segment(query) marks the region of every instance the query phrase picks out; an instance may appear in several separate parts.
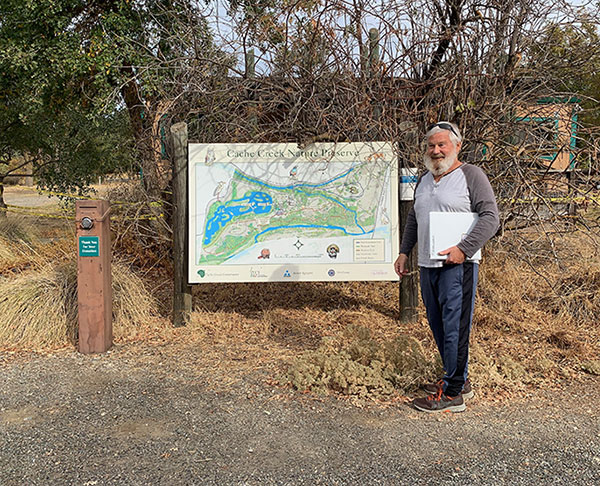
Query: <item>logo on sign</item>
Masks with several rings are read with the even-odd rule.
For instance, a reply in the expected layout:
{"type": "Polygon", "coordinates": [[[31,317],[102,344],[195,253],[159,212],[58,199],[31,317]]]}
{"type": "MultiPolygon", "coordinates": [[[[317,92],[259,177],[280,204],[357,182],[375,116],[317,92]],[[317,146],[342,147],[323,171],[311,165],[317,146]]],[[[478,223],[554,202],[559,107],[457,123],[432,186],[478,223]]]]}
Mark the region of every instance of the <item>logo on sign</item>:
{"type": "Polygon", "coordinates": [[[331,277],[335,276],[335,271],[333,269],[329,269],[328,271],[328,275],[331,277]]]}
{"type": "Polygon", "coordinates": [[[197,273],[198,273],[198,275],[202,278],[204,278],[206,274],[205,270],[200,269],[197,273]]]}
{"type": "Polygon", "coordinates": [[[283,277],[291,277],[291,275],[289,271],[287,270],[286,270],[283,275],[283,277]]]}

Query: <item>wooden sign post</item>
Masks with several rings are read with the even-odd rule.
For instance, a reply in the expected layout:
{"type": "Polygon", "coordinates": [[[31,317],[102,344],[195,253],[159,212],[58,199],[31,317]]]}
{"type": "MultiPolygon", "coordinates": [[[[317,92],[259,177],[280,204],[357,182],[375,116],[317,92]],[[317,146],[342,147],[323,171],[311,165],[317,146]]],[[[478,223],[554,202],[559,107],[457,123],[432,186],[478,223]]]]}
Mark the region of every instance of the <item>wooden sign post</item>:
{"type": "MultiPolygon", "coordinates": [[[[408,259],[408,274],[400,281],[400,322],[405,323],[413,323],[417,321],[418,315],[418,299],[419,285],[418,276],[417,251],[415,247],[408,259]]],[[[414,203],[414,193],[418,177],[418,171],[416,167],[414,168],[401,168],[399,189],[400,197],[399,211],[400,217],[400,225],[403,231],[410,211],[414,203]]]]}
{"type": "Polygon", "coordinates": [[[111,262],[110,220],[109,218],[110,207],[107,201],[76,201],[76,210],[78,265],[78,317],[79,333],[78,346],[79,352],[86,354],[106,352],[112,345],[112,307],[111,262]]]}
{"type": "Polygon", "coordinates": [[[173,322],[174,327],[186,326],[190,321],[192,309],[192,291],[188,283],[188,271],[187,210],[188,205],[187,192],[188,134],[188,127],[186,123],[181,122],[171,126],[171,133],[174,151],[173,178],[173,199],[174,203],[173,218],[173,247],[174,269],[173,322]]]}

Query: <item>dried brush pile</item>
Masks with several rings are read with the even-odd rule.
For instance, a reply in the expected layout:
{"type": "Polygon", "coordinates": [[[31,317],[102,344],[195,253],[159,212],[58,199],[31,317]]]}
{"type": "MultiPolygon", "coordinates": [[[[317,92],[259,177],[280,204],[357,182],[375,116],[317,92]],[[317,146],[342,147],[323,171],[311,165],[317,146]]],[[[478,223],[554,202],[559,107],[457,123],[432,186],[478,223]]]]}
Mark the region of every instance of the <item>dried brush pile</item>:
{"type": "MultiPolygon", "coordinates": [[[[598,374],[600,368],[600,258],[594,243],[575,233],[541,244],[536,254],[529,257],[519,252],[514,240],[499,243],[493,246],[481,270],[478,301],[475,312],[471,364],[472,374],[480,385],[493,389],[522,389],[528,386],[551,386],[565,379],[573,379],[580,372],[598,374]],[[547,256],[551,249],[552,257],[547,256]]],[[[539,238],[539,233],[520,235],[524,238],[539,238]]]]}
{"type": "Polygon", "coordinates": [[[332,391],[350,396],[367,397],[379,397],[389,395],[398,391],[404,392],[413,391],[427,378],[432,379],[439,371],[427,357],[419,341],[410,336],[400,335],[390,341],[382,343],[374,339],[370,330],[365,326],[350,325],[340,337],[324,337],[318,349],[306,352],[291,364],[287,372],[286,378],[297,390],[321,393],[332,391]]]}
{"type": "Polygon", "coordinates": [[[150,265],[168,266],[171,260],[167,258],[170,253],[171,247],[172,230],[169,225],[170,217],[170,206],[166,201],[171,196],[167,193],[163,194],[165,200],[155,200],[149,197],[143,188],[139,180],[130,180],[111,184],[105,188],[105,198],[111,202],[111,227],[113,235],[113,249],[121,255],[125,256],[137,266],[146,268],[150,265]]]}

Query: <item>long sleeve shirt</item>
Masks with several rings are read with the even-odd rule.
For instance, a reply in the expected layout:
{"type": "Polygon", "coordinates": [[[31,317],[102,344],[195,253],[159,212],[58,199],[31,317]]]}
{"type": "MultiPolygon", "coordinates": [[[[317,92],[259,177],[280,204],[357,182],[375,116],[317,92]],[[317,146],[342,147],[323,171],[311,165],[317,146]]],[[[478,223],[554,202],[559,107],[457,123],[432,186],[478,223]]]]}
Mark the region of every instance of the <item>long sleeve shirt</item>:
{"type": "Polygon", "coordinates": [[[499,218],[497,204],[492,188],[486,175],[479,167],[468,164],[463,164],[451,172],[443,176],[437,183],[430,171],[419,179],[415,192],[415,204],[409,213],[402,237],[400,252],[408,255],[418,242],[418,265],[426,267],[439,267],[443,265],[443,261],[433,260],[429,257],[429,213],[434,211],[443,212],[473,212],[478,214],[478,221],[468,235],[457,245],[463,252],[468,260],[475,261],[471,258],[496,232],[499,226],[499,218]]]}

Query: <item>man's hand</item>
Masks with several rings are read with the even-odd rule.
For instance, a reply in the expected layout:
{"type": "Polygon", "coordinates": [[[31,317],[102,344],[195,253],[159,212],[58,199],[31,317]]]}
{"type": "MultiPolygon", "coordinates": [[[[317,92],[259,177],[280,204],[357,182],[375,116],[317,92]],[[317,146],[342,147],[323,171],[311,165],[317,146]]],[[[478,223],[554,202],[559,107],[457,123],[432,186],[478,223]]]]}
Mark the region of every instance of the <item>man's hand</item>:
{"type": "Polygon", "coordinates": [[[447,259],[445,261],[446,264],[460,264],[464,262],[466,257],[462,250],[456,246],[454,246],[449,248],[438,253],[440,255],[447,255],[447,259]]]}
{"type": "Polygon", "coordinates": [[[408,262],[408,256],[405,254],[400,254],[396,260],[394,264],[394,268],[397,274],[398,274],[401,280],[403,276],[404,276],[408,274],[407,264],[408,262]]]}

